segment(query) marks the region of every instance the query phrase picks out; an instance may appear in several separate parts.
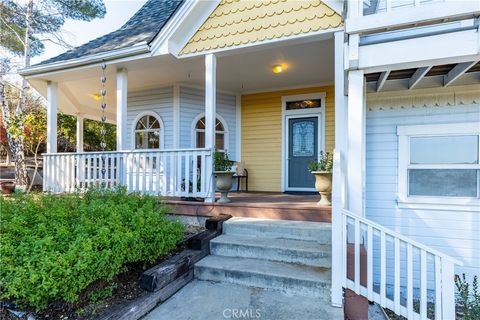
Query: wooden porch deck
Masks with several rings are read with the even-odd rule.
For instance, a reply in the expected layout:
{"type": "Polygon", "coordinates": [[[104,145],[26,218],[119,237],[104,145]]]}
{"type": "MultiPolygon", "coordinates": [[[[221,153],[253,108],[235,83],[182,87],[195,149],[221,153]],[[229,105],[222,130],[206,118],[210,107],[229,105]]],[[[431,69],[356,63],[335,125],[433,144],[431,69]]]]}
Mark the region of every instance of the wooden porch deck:
{"type": "Polygon", "coordinates": [[[320,195],[316,195],[252,192],[247,193],[241,192],[230,192],[229,196],[231,203],[226,204],[197,202],[193,201],[183,201],[178,198],[166,198],[164,202],[170,206],[173,214],[209,216],[215,216],[221,214],[229,214],[235,217],[246,217],[275,219],[304,221],[331,222],[331,207],[322,207],[316,206],[320,195]]]}

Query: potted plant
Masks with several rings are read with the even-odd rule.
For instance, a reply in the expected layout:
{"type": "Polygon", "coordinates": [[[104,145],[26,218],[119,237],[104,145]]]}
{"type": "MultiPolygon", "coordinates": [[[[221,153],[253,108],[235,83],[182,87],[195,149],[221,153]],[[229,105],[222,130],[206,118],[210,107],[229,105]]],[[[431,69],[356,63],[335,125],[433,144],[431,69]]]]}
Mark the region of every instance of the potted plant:
{"type": "Polygon", "coordinates": [[[15,182],[11,181],[6,181],[1,183],[0,182],[1,190],[2,194],[10,194],[14,192],[15,190],[15,182]]]}
{"type": "Polygon", "coordinates": [[[216,201],[219,203],[229,203],[230,201],[227,196],[232,186],[233,182],[233,176],[235,172],[231,170],[233,164],[229,157],[227,151],[223,152],[215,151],[213,157],[214,155],[214,172],[216,179],[216,189],[221,193],[221,197],[216,201]]]}
{"type": "Polygon", "coordinates": [[[315,176],[315,185],[316,191],[320,193],[321,198],[317,205],[321,206],[331,206],[330,198],[331,200],[332,182],[333,154],[327,152],[325,153],[321,150],[319,161],[311,161],[308,166],[309,171],[315,176]]]}

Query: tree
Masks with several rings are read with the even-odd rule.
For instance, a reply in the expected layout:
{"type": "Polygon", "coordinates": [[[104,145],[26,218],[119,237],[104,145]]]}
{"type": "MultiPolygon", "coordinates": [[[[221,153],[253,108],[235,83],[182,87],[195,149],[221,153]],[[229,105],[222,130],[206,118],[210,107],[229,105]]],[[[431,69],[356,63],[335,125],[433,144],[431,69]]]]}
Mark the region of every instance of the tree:
{"type": "MultiPolygon", "coordinates": [[[[22,56],[21,68],[26,68],[30,66],[30,57],[43,53],[45,41],[51,41],[62,45],[66,45],[62,38],[60,30],[66,19],[89,21],[95,18],[102,18],[107,13],[102,0],[30,0],[26,1],[16,0],[1,0],[0,5],[0,46],[16,56],[22,56]]],[[[23,114],[25,110],[27,96],[29,88],[27,81],[23,78],[15,108],[11,108],[11,104],[6,99],[6,88],[2,72],[0,91],[3,121],[6,128],[14,126],[24,133],[23,114]]],[[[17,184],[26,186],[29,182],[25,160],[25,149],[24,134],[12,135],[7,132],[8,144],[15,158],[15,171],[17,184]]]]}

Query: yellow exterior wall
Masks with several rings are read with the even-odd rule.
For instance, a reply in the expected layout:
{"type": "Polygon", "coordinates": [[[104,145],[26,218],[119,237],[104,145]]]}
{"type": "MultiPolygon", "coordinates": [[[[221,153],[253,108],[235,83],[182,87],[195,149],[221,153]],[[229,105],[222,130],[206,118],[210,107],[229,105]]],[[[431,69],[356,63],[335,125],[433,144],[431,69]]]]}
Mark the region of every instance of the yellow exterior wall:
{"type": "Polygon", "coordinates": [[[282,159],[281,149],[282,143],[282,96],[296,95],[301,94],[325,92],[326,94],[325,109],[325,146],[327,151],[332,151],[334,146],[334,86],[327,86],[325,87],[316,87],[301,89],[284,90],[280,91],[245,95],[242,96],[241,120],[242,144],[242,161],[244,161],[249,174],[249,190],[256,191],[273,191],[277,192],[281,191],[282,159]]]}
{"type": "Polygon", "coordinates": [[[190,54],[254,43],[276,39],[281,39],[338,27],[343,24],[342,17],[320,0],[228,0],[222,0],[217,7],[184,47],[180,54],[190,54]]]}

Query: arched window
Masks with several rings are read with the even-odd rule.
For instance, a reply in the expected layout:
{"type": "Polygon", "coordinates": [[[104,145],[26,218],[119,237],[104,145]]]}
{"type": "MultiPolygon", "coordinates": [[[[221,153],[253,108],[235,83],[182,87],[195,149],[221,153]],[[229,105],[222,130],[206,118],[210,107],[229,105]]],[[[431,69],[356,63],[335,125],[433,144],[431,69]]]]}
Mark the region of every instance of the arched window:
{"type": "Polygon", "coordinates": [[[149,114],[141,117],[137,122],[135,126],[134,136],[135,140],[135,149],[159,149],[161,146],[162,124],[160,119],[153,115],[149,114]]]}
{"type": "MultiPolygon", "coordinates": [[[[227,134],[226,127],[222,121],[218,118],[216,118],[216,127],[215,125],[216,138],[215,145],[217,150],[221,152],[225,151],[227,148],[227,134]]],[[[197,148],[205,148],[205,117],[201,117],[197,122],[195,126],[195,138],[197,148]]]]}

